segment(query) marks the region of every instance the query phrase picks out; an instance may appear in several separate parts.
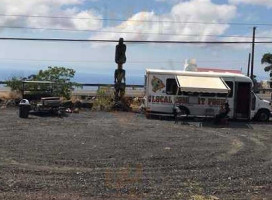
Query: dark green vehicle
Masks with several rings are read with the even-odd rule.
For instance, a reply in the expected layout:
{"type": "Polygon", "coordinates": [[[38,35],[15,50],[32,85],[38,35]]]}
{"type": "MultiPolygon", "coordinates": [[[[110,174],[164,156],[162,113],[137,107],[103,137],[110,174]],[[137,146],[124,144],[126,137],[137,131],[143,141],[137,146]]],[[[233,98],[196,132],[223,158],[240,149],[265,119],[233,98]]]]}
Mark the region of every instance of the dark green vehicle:
{"type": "Polygon", "coordinates": [[[23,84],[22,89],[22,95],[23,99],[21,101],[19,105],[19,117],[23,118],[27,118],[30,111],[39,112],[48,112],[52,113],[61,114],[64,112],[64,108],[61,107],[61,98],[59,97],[54,97],[53,95],[54,93],[55,83],[50,81],[25,81],[21,84],[23,84]]]}

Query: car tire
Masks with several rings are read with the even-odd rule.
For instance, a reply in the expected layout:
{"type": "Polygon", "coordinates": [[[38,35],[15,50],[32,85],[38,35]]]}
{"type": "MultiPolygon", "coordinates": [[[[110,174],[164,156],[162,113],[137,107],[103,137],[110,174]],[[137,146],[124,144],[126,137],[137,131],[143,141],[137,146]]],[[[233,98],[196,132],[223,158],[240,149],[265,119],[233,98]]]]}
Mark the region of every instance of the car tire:
{"type": "Polygon", "coordinates": [[[260,110],[257,114],[257,120],[261,122],[268,122],[270,118],[270,112],[267,110],[260,110]]]}

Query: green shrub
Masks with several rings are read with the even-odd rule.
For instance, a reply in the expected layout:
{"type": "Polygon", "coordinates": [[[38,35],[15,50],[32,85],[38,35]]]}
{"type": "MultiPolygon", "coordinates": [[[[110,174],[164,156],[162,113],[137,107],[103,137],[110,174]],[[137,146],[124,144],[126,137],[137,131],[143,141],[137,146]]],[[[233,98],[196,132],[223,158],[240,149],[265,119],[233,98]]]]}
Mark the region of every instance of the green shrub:
{"type": "Polygon", "coordinates": [[[96,97],[96,98],[94,102],[93,108],[96,110],[110,111],[113,105],[114,93],[111,87],[101,87],[97,90],[96,97]]]}

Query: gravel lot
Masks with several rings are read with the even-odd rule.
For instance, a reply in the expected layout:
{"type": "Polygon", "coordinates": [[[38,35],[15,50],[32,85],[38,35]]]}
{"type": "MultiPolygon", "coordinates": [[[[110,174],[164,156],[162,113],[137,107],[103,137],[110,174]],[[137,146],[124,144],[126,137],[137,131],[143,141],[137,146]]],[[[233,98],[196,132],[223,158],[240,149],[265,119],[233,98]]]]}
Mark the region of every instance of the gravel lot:
{"type": "Polygon", "coordinates": [[[19,119],[17,109],[0,109],[0,199],[11,200],[37,199],[48,200],[127,199],[190,199],[200,200],[213,199],[272,199],[272,123],[262,124],[255,123],[233,122],[227,127],[214,127],[206,121],[201,128],[198,122],[175,125],[173,121],[148,120],[142,115],[131,113],[80,112],[79,114],[72,114],[65,118],[32,116],[28,119],[19,119]]]}

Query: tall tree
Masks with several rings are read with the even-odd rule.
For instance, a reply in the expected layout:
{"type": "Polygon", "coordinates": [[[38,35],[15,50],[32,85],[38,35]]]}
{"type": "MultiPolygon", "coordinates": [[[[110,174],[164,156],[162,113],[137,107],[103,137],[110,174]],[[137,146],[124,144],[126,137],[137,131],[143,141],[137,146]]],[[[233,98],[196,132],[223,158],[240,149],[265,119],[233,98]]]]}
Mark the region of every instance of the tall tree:
{"type": "Polygon", "coordinates": [[[272,54],[270,53],[266,53],[265,55],[264,53],[262,60],[261,59],[262,64],[269,64],[263,69],[267,72],[271,71],[269,72],[271,72],[270,75],[271,79],[272,77],[271,78],[272,73],[271,75],[272,71],[272,54]]]}
{"type": "MultiPolygon", "coordinates": [[[[266,72],[270,72],[270,79],[272,82],[272,55],[271,53],[267,53],[265,54],[264,54],[262,59],[261,62],[262,64],[266,64],[267,66],[266,65],[264,69],[266,72]]],[[[270,86],[272,89],[272,83],[271,81],[270,86]]]]}

